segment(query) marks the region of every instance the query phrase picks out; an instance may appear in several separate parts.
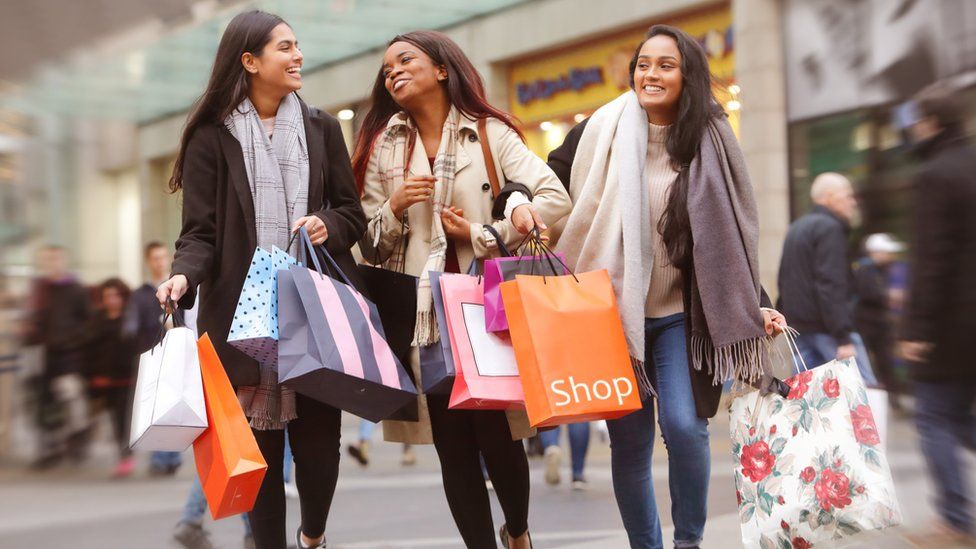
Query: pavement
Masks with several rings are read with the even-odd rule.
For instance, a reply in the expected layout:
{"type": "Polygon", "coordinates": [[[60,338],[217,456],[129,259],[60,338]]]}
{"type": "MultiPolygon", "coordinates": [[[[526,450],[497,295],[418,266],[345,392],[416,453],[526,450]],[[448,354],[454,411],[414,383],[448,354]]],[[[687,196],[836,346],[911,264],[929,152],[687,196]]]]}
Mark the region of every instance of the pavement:
{"type": "MultiPolygon", "coordinates": [[[[45,548],[100,549],[129,547],[152,548],[177,548],[170,535],[180,515],[194,472],[191,452],[187,452],[184,467],[172,478],[150,478],[146,473],[147,456],[140,455],[138,473],[122,481],[109,478],[114,462],[114,447],[104,438],[94,445],[91,459],[82,466],[64,466],[42,473],[30,472],[25,466],[29,437],[14,437],[14,458],[0,459],[0,548],[45,548]]],[[[430,446],[415,447],[419,463],[411,468],[399,465],[400,446],[381,442],[377,430],[369,468],[361,467],[344,453],[339,483],[327,529],[330,546],[339,549],[462,547],[443,495],[436,454],[430,446]]],[[[628,546],[612,493],[609,449],[594,429],[586,473],[591,485],[588,491],[574,492],[568,487],[568,446],[563,484],[551,487],[544,482],[542,459],[531,459],[531,498],[530,527],[536,548],[609,549],[628,546]]],[[[856,538],[842,546],[894,549],[913,547],[901,537],[907,532],[925,527],[933,519],[929,500],[931,489],[910,420],[891,418],[889,428],[888,454],[906,524],[877,535],[856,538]]],[[[727,413],[722,412],[711,424],[713,462],[709,498],[709,518],[702,548],[741,547],[729,445],[727,413]]],[[[659,440],[654,456],[653,475],[666,541],[672,534],[668,503],[666,451],[659,440]]],[[[216,547],[242,548],[243,527],[236,516],[213,522],[208,517],[205,525],[216,547]]],[[[343,420],[343,444],[355,441],[358,418],[346,415],[343,420]]],[[[298,500],[288,500],[288,532],[298,529],[298,500]]],[[[499,506],[492,499],[496,525],[503,523],[499,506]]],[[[107,435],[107,423],[99,431],[107,435]]]]}

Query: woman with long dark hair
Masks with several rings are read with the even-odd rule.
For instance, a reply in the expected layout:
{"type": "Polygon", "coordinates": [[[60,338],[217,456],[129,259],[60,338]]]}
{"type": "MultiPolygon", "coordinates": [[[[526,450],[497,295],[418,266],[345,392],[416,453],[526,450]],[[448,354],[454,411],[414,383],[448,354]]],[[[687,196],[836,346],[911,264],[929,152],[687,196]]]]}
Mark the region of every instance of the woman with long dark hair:
{"type": "MultiPolygon", "coordinates": [[[[498,240],[513,246],[534,226],[543,230],[569,212],[570,200],[553,172],[526,147],[510,116],[487,103],[481,78],[466,55],[444,34],[421,30],[396,37],[389,43],[373,88],[371,106],[357,140],[353,162],[369,224],[360,246],[367,261],[419,277],[416,326],[410,366],[419,380],[418,347],[434,344],[439,340],[428,275],[429,271],[465,272],[472,262],[497,255],[498,240]],[[489,169],[510,182],[492,197],[489,169]],[[498,165],[489,165],[481,145],[486,145],[498,165]]],[[[434,443],[440,460],[445,491],[454,518],[467,548],[496,547],[488,494],[479,461],[481,455],[507,520],[499,534],[505,547],[529,547],[528,522],[529,482],[527,461],[520,438],[530,434],[525,413],[507,415],[502,411],[449,410],[447,395],[427,395],[421,398],[421,421],[416,423],[383,422],[387,440],[414,443],[434,443]]]]}
{"type": "Polygon", "coordinates": [[[694,39],[677,28],[661,25],[652,27],[630,63],[632,89],[607,105],[571,131],[563,145],[549,156],[549,163],[568,187],[576,208],[558,231],[556,246],[577,270],[608,269],[613,280],[632,360],[644,395],[644,409],[608,423],[611,441],[613,486],[618,505],[632,548],[661,548],[663,543],[651,477],[651,456],[654,440],[654,399],[658,407],[658,419],[669,456],[669,478],[675,547],[699,547],[705,525],[710,459],[707,419],[716,414],[723,382],[732,379],[757,380],[763,373],[771,337],[786,324],[780,313],[762,306],[767,303],[758,280],[758,215],[743,157],[727,119],[714,97],[706,53],[694,39]]]}
{"type": "Polygon", "coordinates": [[[255,247],[287,249],[290,234],[304,226],[315,246],[323,244],[344,271],[357,285],[355,261],[349,251],[365,230],[365,223],[343,138],[337,119],[307,106],[296,93],[301,87],[302,54],[291,27],[277,16],[256,10],[238,15],[229,24],[220,41],[208,87],[190,115],[182,138],[170,186],[184,192],[182,233],[176,245],[172,277],[158,288],[157,297],[164,307],[170,299],[189,309],[200,286],[198,330],[209,334],[243,406],[268,468],[250,517],[258,549],[285,548],[285,500],[282,470],[286,427],[294,457],[302,520],[298,535],[298,547],[325,547],[325,526],[337,480],[339,459],[340,411],[279,386],[275,368],[255,362],[226,343],[228,332],[255,247]]]}

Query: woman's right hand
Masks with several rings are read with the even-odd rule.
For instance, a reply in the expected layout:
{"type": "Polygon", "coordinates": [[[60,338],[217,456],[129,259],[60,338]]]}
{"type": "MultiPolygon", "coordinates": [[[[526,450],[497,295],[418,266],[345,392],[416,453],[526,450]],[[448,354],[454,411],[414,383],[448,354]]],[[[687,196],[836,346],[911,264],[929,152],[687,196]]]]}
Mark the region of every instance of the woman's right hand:
{"type": "Polygon", "coordinates": [[[409,207],[415,204],[429,200],[433,193],[434,183],[437,180],[432,176],[410,176],[405,181],[403,185],[396,189],[390,198],[390,206],[393,213],[398,219],[402,217],[403,212],[409,207]]]}
{"type": "Polygon", "coordinates": [[[182,274],[176,274],[168,280],[160,285],[157,290],[156,296],[161,306],[164,310],[167,308],[167,301],[170,300],[174,303],[178,302],[186,293],[189,285],[187,277],[182,274]]]}

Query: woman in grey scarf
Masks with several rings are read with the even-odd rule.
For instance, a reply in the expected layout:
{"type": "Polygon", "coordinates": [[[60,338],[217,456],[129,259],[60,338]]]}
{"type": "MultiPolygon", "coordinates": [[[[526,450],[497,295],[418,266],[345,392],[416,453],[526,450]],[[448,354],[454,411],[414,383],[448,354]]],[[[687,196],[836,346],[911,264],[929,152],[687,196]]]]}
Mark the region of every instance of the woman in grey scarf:
{"type": "Polygon", "coordinates": [[[565,225],[555,227],[556,250],[564,252],[571,267],[579,271],[608,269],[614,283],[632,361],[645,398],[643,410],[608,423],[612,444],[612,470],[615,495],[632,547],[660,548],[663,542],[651,477],[651,456],[654,439],[654,399],[657,403],[661,430],[669,452],[670,483],[676,547],[698,547],[705,525],[710,459],[707,419],[717,412],[722,382],[732,379],[755,381],[764,373],[771,338],[786,325],[783,316],[769,308],[758,278],[758,216],[742,154],[724,113],[713,97],[706,53],[694,39],[679,29],[661,25],[652,28],[631,61],[631,90],[606,105],[570,132],[564,144],[549,156],[550,165],[568,187],[575,206],[565,225]]]}
{"type": "Polygon", "coordinates": [[[172,191],[183,190],[183,228],[177,244],[172,277],[158,288],[157,297],[164,306],[170,299],[189,309],[200,286],[199,331],[209,333],[240,401],[268,467],[250,517],[256,546],[262,549],[286,548],[283,460],[286,428],[294,457],[302,517],[297,539],[298,547],[325,547],[325,526],[337,480],[339,459],[340,411],[278,385],[275,364],[259,364],[227,344],[227,335],[255,248],[288,248],[289,235],[304,226],[314,245],[324,245],[341,269],[358,285],[357,271],[350,250],[366,227],[339,121],[306,105],[295,93],[301,88],[302,53],[291,27],[277,16],[256,10],[235,16],[221,38],[209,84],[186,125],[171,183],[172,191]]]}

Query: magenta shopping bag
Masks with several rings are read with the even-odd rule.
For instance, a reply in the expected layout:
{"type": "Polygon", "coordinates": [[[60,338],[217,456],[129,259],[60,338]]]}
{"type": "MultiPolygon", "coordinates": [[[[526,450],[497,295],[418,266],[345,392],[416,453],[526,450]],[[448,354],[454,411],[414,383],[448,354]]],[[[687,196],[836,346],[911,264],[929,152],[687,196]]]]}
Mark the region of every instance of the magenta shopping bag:
{"type": "MultiPolygon", "coordinates": [[[[484,262],[484,300],[486,329],[490,332],[508,331],[508,323],[502,298],[500,288],[502,282],[514,280],[516,275],[521,275],[557,276],[566,274],[563,264],[550,257],[543,255],[504,257],[491,259],[484,262]]],[[[555,255],[565,264],[565,256],[560,253],[555,255]]]]}

